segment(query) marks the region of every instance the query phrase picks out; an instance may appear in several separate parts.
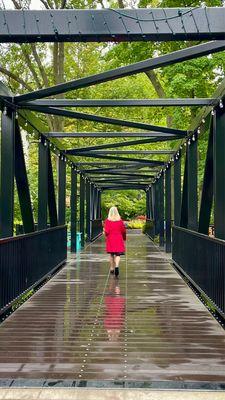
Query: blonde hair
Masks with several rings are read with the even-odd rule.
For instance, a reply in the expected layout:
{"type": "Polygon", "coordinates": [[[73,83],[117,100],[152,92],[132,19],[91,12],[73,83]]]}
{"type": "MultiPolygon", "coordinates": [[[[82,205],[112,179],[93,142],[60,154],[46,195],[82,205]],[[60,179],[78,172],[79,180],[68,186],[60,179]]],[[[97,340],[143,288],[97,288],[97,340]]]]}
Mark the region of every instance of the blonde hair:
{"type": "Polygon", "coordinates": [[[110,208],[108,215],[108,220],[113,221],[119,221],[121,218],[119,213],[117,207],[114,206],[110,208]]]}

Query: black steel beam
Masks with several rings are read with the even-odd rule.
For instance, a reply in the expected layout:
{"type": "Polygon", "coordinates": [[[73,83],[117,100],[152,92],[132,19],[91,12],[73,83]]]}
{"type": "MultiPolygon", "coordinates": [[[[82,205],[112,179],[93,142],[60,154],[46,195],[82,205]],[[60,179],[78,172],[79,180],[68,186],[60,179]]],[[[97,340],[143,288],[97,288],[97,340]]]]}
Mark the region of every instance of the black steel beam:
{"type": "Polygon", "coordinates": [[[187,135],[187,131],[183,130],[176,129],[158,126],[150,125],[150,124],[131,121],[116,119],[114,118],[78,112],[65,110],[60,108],[47,107],[35,106],[31,106],[27,109],[34,111],[46,114],[55,115],[82,120],[108,124],[122,126],[131,127],[139,129],[148,130],[165,133],[169,135],[170,134],[183,137],[187,135]]]}
{"type": "Polygon", "coordinates": [[[66,164],[64,160],[62,160],[59,156],[58,161],[58,221],[59,225],[63,225],[65,224],[65,220],[66,200],[66,164]]]}
{"type": "Polygon", "coordinates": [[[70,202],[71,216],[70,214],[71,222],[71,252],[76,252],[77,250],[77,242],[76,238],[77,230],[77,172],[71,168],[71,185],[70,202]]]}
{"type": "Polygon", "coordinates": [[[114,69],[104,72],[57,85],[44,89],[42,89],[21,95],[15,97],[15,103],[20,103],[26,101],[47,97],[71,91],[77,89],[83,88],[124,77],[152,70],[173,64],[181,62],[224,50],[225,48],[225,40],[220,41],[214,41],[183,49],[164,55],[132,64],[114,69]]]}
{"type": "Polygon", "coordinates": [[[176,226],[180,226],[181,202],[181,157],[179,157],[178,160],[175,161],[174,166],[174,223],[176,226]]]}
{"type": "Polygon", "coordinates": [[[85,184],[86,205],[86,239],[88,243],[91,239],[91,186],[90,182],[86,181],[85,184]]]}
{"type": "MultiPolygon", "coordinates": [[[[126,170],[129,170],[128,172],[130,172],[130,170],[136,171],[140,169],[147,168],[147,172],[149,172],[149,168],[153,168],[154,169],[155,168],[148,165],[150,164],[140,164],[136,163],[130,164],[112,163],[113,164],[109,163],[106,165],[110,165],[110,167],[103,168],[100,166],[105,165],[105,163],[100,163],[96,166],[99,166],[99,168],[93,169],[81,169],[81,172],[85,173],[92,172],[94,172],[93,171],[97,173],[100,172],[109,172],[113,171],[118,172],[126,172],[126,170]]],[[[76,163],[79,167],[83,165],[79,165],[79,163],[76,163]]],[[[96,167],[95,163],[92,163],[92,165],[96,167]]],[[[85,166],[89,166],[89,165],[84,163],[85,166]]]]}
{"type": "Polygon", "coordinates": [[[47,151],[48,153],[48,169],[47,167],[48,173],[48,208],[49,212],[50,226],[53,227],[58,225],[57,209],[56,205],[56,201],[55,190],[53,174],[51,156],[50,150],[49,147],[47,151]]]}
{"type": "Polygon", "coordinates": [[[159,243],[160,247],[163,247],[164,245],[164,175],[162,174],[160,178],[158,184],[159,182],[159,243]]]}
{"type": "Polygon", "coordinates": [[[179,107],[202,106],[207,106],[216,104],[217,99],[213,98],[179,98],[161,99],[155,98],[157,99],[106,99],[102,100],[96,99],[56,99],[34,100],[35,101],[21,103],[21,105],[31,106],[35,105],[47,107],[111,107],[179,107]]]}
{"type": "Polygon", "coordinates": [[[124,191],[131,190],[142,190],[146,191],[145,188],[138,186],[133,186],[131,185],[127,187],[121,186],[122,187],[118,186],[120,187],[114,186],[115,187],[110,186],[102,188],[100,189],[105,191],[108,190],[116,190],[121,191],[126,190],[124,191]]]}
{"type": "Polygon", "coordinates": [[[152,175],[131,174],[127,173],[110,173],[106,174],[94,175],[91,174],[87,176],[89,176],[89,178],[93,179],[97,180],[96,179],[100,180],[101,179],[107,179],[107,176],[103,176],[105,175],[109,175],[110,179],[120,179],[122,177],[136,178],[140,178],[144,179],[153,178],[155,175],[152,174],[152,175]]]}
{"type": "Polygon", "coordinates": [[[217,115],[216,122],[214,119],[214,183],[214,215],[215,235],[217,238],[225,240],[225,184],[224,186],[225,178],[225,158],[224,154],[225,144],[225,114],[223,110],[219,111],[219,109],[216,114],[217,115]]]}
{"type": "Polygon", "coordinates": [[[80,175],[80,223],[81,241],[81,246],[84,247],[85,241],[85,208],[86,210],[85,203],[85,181],[83,177],[83,176],[80,175]]]}
{"type": "Polygon", "coordinates": [[[24,233],[29,233],[34,231],[34,223],[32,207],[29,186],[27,175],[25,160],[24,156],[22,140],[20,131],[17,119],[16,121],[15,126],[15,175],[17,187],[18,196],[19,200],[22,219],[23,223],[24,233]]]}
{"type": "Polygon", "coordinates": [[[154,219],[153,210],[153,193],[152,186],[150,186],[149,191],[149,208],[150,206],[149,212],[149,216],[152,221],[154,219]]]}
{"type": "Polygon", "coordinates": [[[188,224],[188,182],[189,184],[188,175],[188,163],[187,150],[186,152],[185,165],[184,169],[183,182],[183,187],[182,194],[181,207],[180,226],[184,228],[187,228],[188,224]]]}
{"type": "Polygon", "coordinates": [[[38,171],[38,230],[42,230],[47,228],[47,216],[48,194],[48,148],[47,148],[44,137],[42,136],[41,140],[39,143],[39,148],[38,171]]]}
{"type": "Polygon", "coordinates": [[[197,142],[196,140],[189,145],[188,144],[187,150],[188,172],[188,225],[188,229],[195,231],[199,230],[198,229],[198,189],[197,184],[198,178],[197,180],[198,175],[197,164],[197,142]]]}
{"type": "MultiPolygon", "coordinates": [[[[127,182],[126,178],[123,178],[123,177],[119,179],[97,180],[92,181],[97,185],[102,183],[104,184],[107,183],[116,183],[114,184],[123,183],[127,183],[127,182]]],[[[130,178],[129,181],[129,183],[142,184],[148,185],[151,181],[148,179],[141,179],[133,178],[135,179],[130,178]]]]}
{"type": "Polygon", "coordinates": [[[203,183],[201,199],[200,207],[199,218],[198,232],[207,235],[209,234],[209,228],[212,208],[213,200],[213,152],[214,140],[213,136],[214,132],[214,128],[213,127],[216,116],[214,115],[211,120],[209,134],[207,150],[205,165],[203,183]]]}
{"type": "Polygon", "coordinates": [[[224,27],[225,11],[223,7],[190,7],[186,8],[162,8],[128,9],[111,9],[111,8],[96,10],[96,9],[85,10],[79,9],[55,10],[0,10],[0,43],[6,43],[11,42],[15,43],[40,42],[96,42],[147,41],[202,40],[225,39],[224,27]]]}
{"type": "Polygon", "coordinates": [[[163,166],[165,162],[153,160],[151,161],[144,159],[128,158],[122,157],[110,156],[103,154],[91,152],[86,153],[82,152],[83,153],[76,153],[76,157],[89,157],[93,158],[106,159],[122,161],[127,161],[128,163],[131,161],[137,162],[138,163],[147,164],[152,166],[156,165],[160,165],[163,166]]]}
{"type": "Polygon", "coordinates": [[[165,175],[165,222],[166,226],[165,239],[166,239],[165,244],[165,249],[167,253],[170,253],[171,251],[171,168],[170,168],[166,170],[165,175]]]}
{"type": "Polygon", "coordinates": [[[0,172],[1,176],[0,189],[0,236],[1,238],[13,236],[14,203],[14,180],[15,158],[15,113],[10,110],[6,110],[7,114],[3,113],[1,120],[1,167],[0,172]]]}
{"type": "MultiPolygon", "coordinates": [[[[145,155],[163,155],[174,154],[174,150],[163,151],[163,150],[142,150],[106,150],[105,153],[115,155],[115,154],[126,155],[130,154],[145,155]]],[[[96,153],[98,153],[98,150],[95,150],[96,153]]]]}
{"type": "Polygon", "coordinates": [[[86,161],[88,162],[76,162],[76,166],[82,170],[80,171],[89,171],[93,170],[89,168],[95,167],[97,171],[98,169],[111,170],[120,170],[120,171],[129,169],[131,170],[146,169],[146,167],[148,172],[151,168],[155,169],[147,164],[146,165],[142,164],[138,165],[137,163],[132,162],[128,164],[123,162],[90,162],[86,161]],[[83,170],[82,167],[91,167],[83,170]]]}
{"type": "Polygon", "coordinates": [[[91,170],[89,174],[87,171],[87,176],[92,179],[98,178],[96,179],[102,178],[106,178],[107,174],[108,175],[112,177],[114,176],[117,177],[123,176],[130,177],[137,177],[150,178],[156,176],[154,175],[144,174],[140,174],[132,173],[124,171],[125,172],[121,171],[109,171],[97,173],[92,173],[91,170]]]}
{"type": "MultiPolygon", "coordinates": [[[[132,137],[132,138],[139,137],[146,137],[154,139],[159,138],[161,139],[169,136],[164,132],[153,132],[149,131],[149,132],[100,132],[77,132],[79,133],[73,132],[67,133],[59,132],[55,132],[43,133],[50,138],[52,137],[55,138],[80,138],[78,137],[87,138],[113,138],[117,137],[121,138],[132,137]]],[[[174,139],[176,139],[177,138],[175,134],[174,139]]]]}
{"type": "MultiPolygon", "coordinates": [[[[140,139],[142,140],[126,141],[120,142],[108,143],[100,145],[90,146],[77,148],[66,150],[65,149],[65,153],[69,154],[74,155],[77,153],[90,151],[92,150],[96,151],[106,149],[108,149],[104,152],[109,153],[110,153],[109,148],[126,147],[138,145],[151,143],[151,139],[140,139]]],[[[120,152],[118,150],[115,152],[111,152],[111,155],[112,154],[129,154],[136,153],[136,150],[129,153],[120,152]]],[[[163,154],[162,152],[160,153],[155,153],[158,154],[163,154]]],[[[153,153],[145,153],[148,154],[155,154],[153,153]]],[[[138,153],[141,154],[146,154],[144,153],[138,153]]]]}

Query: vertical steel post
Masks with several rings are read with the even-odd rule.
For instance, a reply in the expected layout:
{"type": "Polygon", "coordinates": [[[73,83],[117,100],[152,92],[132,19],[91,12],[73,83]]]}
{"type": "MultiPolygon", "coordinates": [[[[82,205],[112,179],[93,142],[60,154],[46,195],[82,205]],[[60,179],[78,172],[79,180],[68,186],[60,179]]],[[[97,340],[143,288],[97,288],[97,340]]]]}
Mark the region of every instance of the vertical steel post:
{"type": "Polygon", "coordinates": [[[15,112],[9,109],[5,109],[2,115],[1,130],[1,171],[0,194],[0,238],[13,236],[14,205],[14,177],[15,155],[15,112]]]}
{"type": "Polygon", "coordinates": [[[157,180],[154,185],[154,195],[155,201],[154,205],[155,211],[154,209],[155,221],[155,234],[158,235],[159,235],[160,230],[159,215],[159,184],[157,180]]]}
{"type": "Polygon", "coordinates": [[[32,207],[29,186],[27,175],[25,160],[24,156],[22,140],[19,125],[16,119],[15,130],[15,174],[18,196],[19,200],[22,219],[23,223],[24,233],[29,233],[34,231],[34,223],[32,207]]]}
{"type": "Polygon", "coordinates": [[[101,192],[102,191],[98,190],[98,194],[97,209],[97,219],[101,219],[101,192]]]}
{"type": "Polygon", "coordinates": [[[181,157],[179,157],[179,159],[175,161],[174,166],[174,225],[176,226],[180,226],[181,210],[181,157]]]}
{"type": "Polygon", "coordinates": [[[96,219],[97,217],[97,211],[98,195],[98,190],[95,186],[94,190],[93,205],[93,219],[96,219]]]}
{"type": "Polygon", "coordinates": [[[81,246],[84,247],[85,241],[85,181],[83,176],[81,174],[80,177],[80,223],[81,241],[81,246]]]}
{"type": "Polygon", "coordinates": [[[209,234],[209,230],[211,214],[213,201],[213,165],[214,161],[213,157],[214,137],[213,121],[215,117],[212,117],[211,120],[209,134],[206,159],[205,166],[203,184],[202,191],[200,207],[199,218],[198,232],[208,235],[209,234]]]}
{"type": "Polygon", "coordinates": [[[188,181],[189,183],[188,176],[188,165],[187,156],[187,152],[186,150],[185,166],[184,170],[183,185],[182,198],[181,205],[181,209],[180,226],[186,228],[187,228],[188,222],[188,181]]]}
{"type": "Polygon", "coordinates": [[[198,191],[197,184],[198,180],[197,161],[197,141],[195,138],[195,141],[191,141],[187,148],[188,168],[188,229],[195,231],[199,230],[198,229],[198,191]]]}
{"type": "Polygon", "coordinates": [[[77,233],[77,173],[72,167],[71,169],[71,193],[70,198],[71,218],[71,252],[76,252],[77,250],[77,243],[76,239],[77,233]]]}
{"type": "MultiPolygon", "coordinates": [[[[64,160],[62,160],[59,156],[58,161],[58,224],[60,225],[64,225],[66,220],[66,164],[64,160]]],[[[72,179],[72,175],[71,173],[71,177],[72,179]]]]}
{"type": "Polygon", "coordinates": [[[171,168],[170,168],[166,170],[165,175],[165,213],[166,231],[166,252],[169,253],[171,252],[171,168]]]}
{"type": "Polygon", "coordinates": [[[91,233],[90,229],[91,225],[90,223],[91,215],[91,201],[90,197],[91,193],[91,185],[89,181],[86,181],[85,187],[86,189],[86,231],[87,241],[89,242],[91,239],[91,233]]]}
{"type": "Polygon", "coordinates": [[[224,110],[218,110],[214,116],[213,120],[214,142],[214,213],[215,235],[216,237],[225,240],[225,115],[224,110]]]}
{"type": "Polygon", "coordinates": [[[164,175],[162,175],[159,179],[158,183],[159,187],[159,244],[162,248],[164,245],[164,175]]]}
{"type": "Polygon", "coordinates": [[[42,136],[39,142],[39,158],[38,169],[39,167],[38,174],[38,230],[42,230],[47,228],[47,220],[48,190],[48,148],[44,138],[42,136]]]}
{"type": "Polygon", "coordinates": [[[48,199],[48,206],[49,214],[50,226],[53,227],[58,225],[58,221],[57,210],[55,192],[55,187],[54,182],[52,165],[50,149],[48,148],[47,152],[48,152],[48,199]]]}
{"type": "Polygon", "coordinates": [[[150,217],[150,209],[149,211],[150,205],[150,194],[149,190],[150,189],[146,190],[146,218],[149,219],[150,217]]]}

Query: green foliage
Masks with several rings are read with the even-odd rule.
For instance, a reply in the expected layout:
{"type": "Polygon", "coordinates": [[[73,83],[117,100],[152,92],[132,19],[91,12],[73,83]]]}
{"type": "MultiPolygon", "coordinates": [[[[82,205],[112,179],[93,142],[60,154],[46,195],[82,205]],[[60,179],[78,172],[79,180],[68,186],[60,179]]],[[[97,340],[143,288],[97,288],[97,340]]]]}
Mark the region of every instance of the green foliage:
{"type": "Polygon", "coordinates": [[[14,303],[12,307],[12,311],[14,311],[18,308],[27,300],[34,294],[34,289],[32,289],[28,291],[20,296],[14,303]]]}
{"type": "Polygon", "coordinates": [[[145,204],[146,206],[145,194],[143,193],[140,194],[138,191],[131,190],[129,191],[113,191],[103,192],[102,201],[102,209],[103,219],[107,218],[108,212],[111,206],[117,206],[122,219],[126,220],[131,219],[139,215],[145,214],[145,204]]]}
{"type": "Polygon", "coordinates": [[[127,223],[127,228],[130,229],[143,229],[144,225],[145,225],[145,221],[139,220],[132,220],[127,223]]]}

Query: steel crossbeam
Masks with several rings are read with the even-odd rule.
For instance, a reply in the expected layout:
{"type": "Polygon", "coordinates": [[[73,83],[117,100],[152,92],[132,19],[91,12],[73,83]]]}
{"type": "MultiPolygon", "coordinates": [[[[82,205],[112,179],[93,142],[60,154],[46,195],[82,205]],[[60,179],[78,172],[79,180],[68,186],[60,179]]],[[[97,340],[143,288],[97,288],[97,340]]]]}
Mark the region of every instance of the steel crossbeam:
{"type": "MultiPolygon", "coordinates": [[[[220,41],[214,41],[194,46],[180,50],[164,55],[121,67],[97,74],[64,83],[53,86],[48,88],[42,89],[21,95],[15,97],[15,103],[17,104],[22,102],[56,95],[59,94],[68,92],[73,90],[87,87],[105,82],[148,71],[192,59],[221,51],[225,49],[225,40],[220,41]]],[[[41,106],[29,106],[29,109],[37,108],[41,106]]]]}
{"type": "MultiPolygon", "coordinates": [[[[173,150],[169,151],[164,151],[142,150],[105,150],[106,155],[107,154],[111,154],[116,155],[114,154],[125,155],[133,154],[142,155],[162,155],[174,154],[174,152],[173,150]]],[[[96,150],[95,151],[98,155],[99,151],[100,150],[96,150]]],[[[116,147],[115,145],[114,147],[116,147]]],[[[119,147],[121,147],[120,145],[119,147]]]]}
{"type": "Polygon", "coordinates": [[[184,130],[175,129],[152,125],[144,123],[130,121],[117,119],[103,116],[96,115],[71,111],[50,107],[32,106],[28,108],[34,111],[52,115],[58,115],[58,116],[71,118],[88,121],[91,121],[99,123],[103,123],[122,126],[131,127],[139,129],[148,130],[159,132],[163,132],[169,134],[184,136],[188,133],[184,130]]]}
{"type": "Polygon", "coordinates": [[[128,161],[126,162],[133,161],[139,163],[145,164],[148,163],[148,164],[153,166],[156,165],[160,166],[161,164],[163,167],[164,163],[164,162],[156,160],[141,159],[135,158],[129,158],[117,156],[112,156],[100,153],[101,152],[90,152],[92,151],[85,153],[87,152],[75,153],[76,157],[89,157],[103,159],[109,159],[113,160],[128,161]]]}
{"type": "MultiPolygon", "coordinates": [[[[112,148],[126,147],[133,146],[151,143],[151,139],[144,139],[140,140],[128,141],[120,142],[108,143],[101,145],[89,146],[72,149],[65,150],[65,153],[72,155],[76,155],[78,153],[92,151],[97,151],[106,149],[104,153],[108,153],[111,152],[107,149],[112,148]]],[[[120,153],[117,151],[110,154],[115,154],[120,153]]],[[[131,153],[125,153],[128,154],[133,154],[133,150],[131,153]]],[[[125,154],[122,150],[121,154],[125,154]]],[[[145,153],[148,154],[155,154],[153,153],[145,153]]],[[[163,154],[162,151],[161,153],[157,153],[159,154],[163,154]]],[[[146,154],[144,153],[138,153],[141,154],[146,154]]]]}
{"type": "Polygon", "coordinates": [[[24,102],[20,105],[31,106],[54,107],[179,107],[202,106],[207,106],[216,104],[217,99],[213,98],[169,98],[162,99],[157,98],[155,99],[91,99],[54,99],[36,100],[29,102],[24,102]]]}
{"type": "MultiPolygon", "coordinates": [[[[53,132],[45,133],[46,136],[50,138],[62,138],[66,139],[77,138],[81,137],[84,138],[109,138],[122,137],[120,138],[129,137],[133,137],[131,138],[140,137],[145,137],[152,138],[155,142],[159,137],[159,141],[160,141],[164,138],[169,141],[167,133],[163,132],[143,132],[139,131],[141,132],[87,132],[89,133],[83,132],[69,132],[71,133],[65,132],[53,132]]],[[[176,135],[174,135],[174,139],[176,139],[176,135]]],[[[169,134],[171,136],[172,138],[172,134],[169,134]]]]}
{"type": "Polygon", "coordinates": [[[16,43],[39,42],[96,42],[109,41],[113,42],[130,41],[149,41],[200,40],[225,39],[224,27],[225,11],[223,7],[198,7],[192,8],[189,7],[185,8],[162,8],[128,9],[112,9],[110,8],[98,10],[93,9],[89,10],[74,9],[60,10],[0,10],[0,43],[12,42],[16,43]]]}

